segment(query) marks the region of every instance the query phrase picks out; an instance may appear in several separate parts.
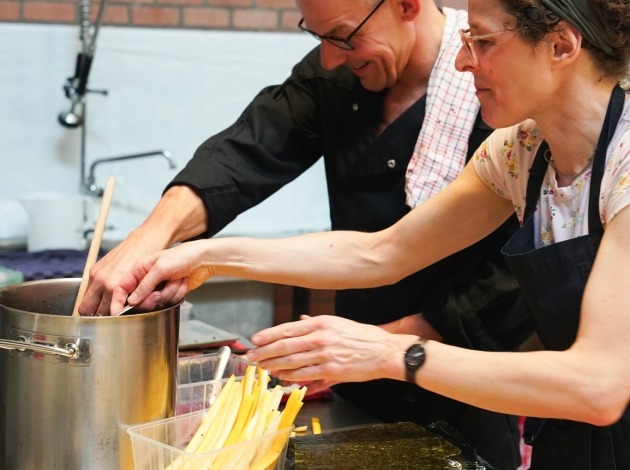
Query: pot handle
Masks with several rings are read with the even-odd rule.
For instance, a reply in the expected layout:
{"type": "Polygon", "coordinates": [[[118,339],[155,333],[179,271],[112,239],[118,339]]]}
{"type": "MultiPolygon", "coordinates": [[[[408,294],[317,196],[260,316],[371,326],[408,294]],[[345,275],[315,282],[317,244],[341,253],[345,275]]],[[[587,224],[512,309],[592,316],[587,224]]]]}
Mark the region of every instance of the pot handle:
{"type": "Polygon", "coordinates": [[[79,349],[78,345],[71,343],[66,344],[66,349],[61,348],[49,345],[41,344],[19,340],[0,339],[0,348],[10,350],[16,350],[20,351],[31,350],[35,352],[47,354],[54,354],[73,359],[79,358],[79,349]]]}

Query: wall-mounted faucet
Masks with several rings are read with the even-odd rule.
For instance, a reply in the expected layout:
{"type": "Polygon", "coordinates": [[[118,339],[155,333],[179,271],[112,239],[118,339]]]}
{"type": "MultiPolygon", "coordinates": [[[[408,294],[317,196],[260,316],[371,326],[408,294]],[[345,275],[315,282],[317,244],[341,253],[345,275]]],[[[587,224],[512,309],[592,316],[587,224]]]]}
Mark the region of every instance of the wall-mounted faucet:
{"type": "Polygon", "coordinates": [[[98,165],[109,162],[134,159],[155,156],[160,156],[165,158],[168,162],[170,168],[174,169],[177,165],[170,152],[162,150],[150,152],[105,158],[95,160],[90,166],[89,175],[82,185],[82,190],[87,194],[100,197],[104,194],[104,189],[96,185],[95,180],[95,170],[98,165]]]}
{"type": "Polygon", "coordinates": [[[95,24],[91,26],[90,21],[91,16],[90,11],[91,4],[90,0],[79,0],[80,4],[80,39],[82,43],[82,50],[77,56],[74,76],[68,78],[63,88],[66,96],[71,100],[71,107],[69,112],[59,113],[58,120],[60,124],[68,128],[81,128],[80,145],[80,177],[79,184],[81,192],[93,196],[102,197],[105,190],[95,185],[95,168],[100,164],[108,162],[155,156],[162,156],[167,160],[170,168],[176,168],[176,164],[170,152],[162,150],[137,154],[98,159],[92,163],[87,178],[85,174],[86,150],[86,128],[87,116],[86,93],[91,92],[108,96],[108,90],[93,90],[87,88],[88,77],[94,54],[97,34],[101,24],[108,0],[100,0],[100,6],[95,24]]]}

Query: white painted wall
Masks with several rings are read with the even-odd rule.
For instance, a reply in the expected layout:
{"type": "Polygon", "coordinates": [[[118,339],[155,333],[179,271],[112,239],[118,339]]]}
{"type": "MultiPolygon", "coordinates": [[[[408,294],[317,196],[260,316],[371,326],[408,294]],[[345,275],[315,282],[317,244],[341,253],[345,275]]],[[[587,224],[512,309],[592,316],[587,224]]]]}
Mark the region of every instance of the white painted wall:
{"type": "MultiPolygon", "coordinates": [[[[94,159],[157,150],[169,150],[181,169],[200,143],[233,122],[256,93],[264,86],[282,81],[289,73],[292,65],[317,43],[305,34],[174,30],[102,27],[98,35],[89,88],[109,90],[109,95],[87,94],[86,170],[94,159]]],[[[22,196],[43,191],[79,191],[80,171],[80,130],[63,128],[56,120],[60,112],[69,110],[71,104],[62,91],[66,78],[74,74],[75,58],[80,46],[78,26],[70,26],[0,23],[0,153],[0,240],[9,223],[14,229],[21,222],[14,211],[1,211],[22,196]]],[[[235,221],[222,233],[269,236],[328,229],[329,217],[322,162],[305,175],[235,221]]],[[[121,239],[146,216],[159,198],[164,187],[178,170],[170,170],[165,159],[155,158],[103,164],[97,168],[97,184],[104,186],[108,176],[116,176],[117,182],[113,205],[107,221],[116,228],[105,233],[105,241],[121,239]]],[[[94,199],[90,216],[95,221],[100,201],[94,199]]]]}

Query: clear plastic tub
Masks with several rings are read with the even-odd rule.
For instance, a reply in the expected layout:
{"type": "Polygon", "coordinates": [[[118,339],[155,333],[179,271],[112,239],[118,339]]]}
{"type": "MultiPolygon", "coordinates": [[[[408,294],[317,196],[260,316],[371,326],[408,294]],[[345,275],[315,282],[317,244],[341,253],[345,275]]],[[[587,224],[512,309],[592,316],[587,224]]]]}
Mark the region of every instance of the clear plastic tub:
{"type": "Polygon", "coordinates": [[[218,381],[212,381],[218,360],[218,354],[212,353],[203,355],[184,357],[179,359],[178,369],[176,403],[175,414],[180,415],[209,408],[212,399],[218,395],[223,385],[232,375],[236,375],[236,380],[241,381],[248,366],[254,364],[239,356],[231,353],[223,378],[218,381]]]}
{"type": "Polygon", "coordinates": [[[258,468],[265,469],[283,470],[286,462],[286,453],[289,439],[293,426],[261,437],[236,444],[215,451],[197,454],[188,452],[184,449],[202,422],[205,411],[199,411],[128,428],[127,431],[131,438],[135,470],[187,470],[200,469],[245,470],[258,468]],[[262,466],[260,460],[263,456],[271,459],[271,464],[262,466]],[[274,465],[273,458],[277,458],[274,465]]]}
{"type": "MultiPolygon", "coordinates": [[[[208,353],[208,354],[189,356],[179,358],[178,367],[177,383],[181,385],[186,384],[209,381],[213,379],[218,361],[218,353],[208,353]]],[[[228,378],[233,374],[238,378],[244,376],[247,366],[253,365],[253,363],[236,354],[231,354],[222,378],[228,378]]]]}

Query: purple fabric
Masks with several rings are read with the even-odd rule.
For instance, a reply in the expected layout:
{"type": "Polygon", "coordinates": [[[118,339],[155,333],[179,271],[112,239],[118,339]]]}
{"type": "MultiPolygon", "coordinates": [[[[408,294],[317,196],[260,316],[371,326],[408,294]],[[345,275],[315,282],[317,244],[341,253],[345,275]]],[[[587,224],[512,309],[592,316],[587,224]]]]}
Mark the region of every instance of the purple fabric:
{"type": "MultiPolygon", "coordinates": [[[[12,269],[19,271],[24,275],[24,281],[59,278],[82,278],[83,272],[87,256],[87,250],[58,249],[33,252],[16,251],[14,252],[0,252],[0,265],[12,269]]],[[[100,257],[105,253],[99,253],[99,259],[100,257]]]]}

